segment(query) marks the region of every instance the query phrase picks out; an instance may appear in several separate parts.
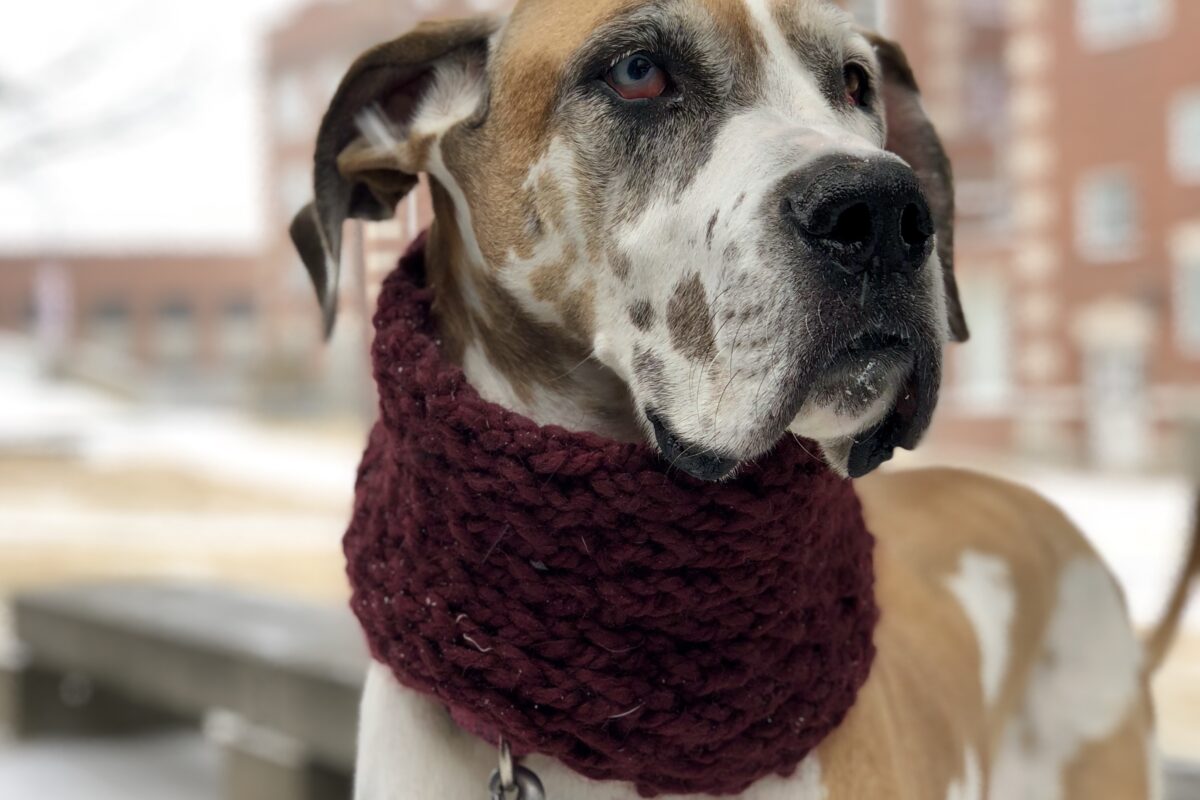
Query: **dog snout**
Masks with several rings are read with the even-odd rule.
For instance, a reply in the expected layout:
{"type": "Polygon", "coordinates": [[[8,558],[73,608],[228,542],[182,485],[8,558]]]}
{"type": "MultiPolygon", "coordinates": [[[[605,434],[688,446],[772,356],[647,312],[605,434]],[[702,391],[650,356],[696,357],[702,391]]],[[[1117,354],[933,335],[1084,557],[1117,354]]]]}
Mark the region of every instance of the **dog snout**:
{"type": "Polygon", "coordinates": [[[868,271],[875,274],[914,273],[922,268],[932,252],[934,229],[931,213],[915,174],[900,160],[884,157],[870,159],[848,156],[829,156],[785,178],[782,212],[789,226],[802,243],[843,275],[858,276],[868,271]]]}

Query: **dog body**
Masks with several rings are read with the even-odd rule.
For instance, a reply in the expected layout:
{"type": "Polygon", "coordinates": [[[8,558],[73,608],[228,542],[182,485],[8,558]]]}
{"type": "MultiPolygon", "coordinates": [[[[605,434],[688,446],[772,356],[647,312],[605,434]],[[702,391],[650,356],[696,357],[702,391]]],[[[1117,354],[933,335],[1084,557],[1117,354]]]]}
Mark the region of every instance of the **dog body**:
{"type": "MultiPolygon", "coordinates": [[[[316,204],[299,215],[292,231],[332,325],[342,224],[346,218],[386,219],[420,174],[428,174],[436,213],[425,260],[445,350],[484,397],[536,420],[625,440],[650,439],[674,466],[701,479],[720,480],[791,433],[817,442],[832,469],[856,477],[869,528],[877,537],[878,653],[873,670],[846,722],[788,777],[765,777],[743,795],[764,800],[899,798],[915,800],[1141,800],[1158,796],[1146,668],[1114,581],[1077,532],[1043,500],[1012,485],[957,471],[868,475],[898,447],[914,447],[934,411],[945,343],[967,335],[953,279],[953,191],[946,157],[920,105],[915,81],[898,47],[854,29],[842,11],[817,0],[526,0],[508,17],[429,25],[364,55],[346,77],[326,116],[316,151],[316,204]]],[[[363,698],[358,800],[480,797],[496,761],[495,749],[457,729],[439,705],[400,686],[384,666],[375,665],[363,698]]],[[[555,798],[620,800],[637,796],[631,785],[590,782],[536,755],[527,760],[555,798]]]]}
{"type": "MultiPolygon", "coordinates": [[[[872,672],[847,720],[789,778],[765,777],[743,794],[755,800],[984,800],[1140,800],[1159,797],[1150,705],[1138,646],[1127,621],[1120,593],[1101,562],[1057,511],[1024,489],[970,473],[932,470],[873,476],[858,483],[868,522],[877,539],[877,599],[884,612],[875,636],[878,652],[872,672]]],[[[362,703],[357,795],[360,800],[477,797],[496,762],[495,749],[455,727],[440,704],[399,686],[386,667],[374,665],[362,703]]],[[[535,756],[524,761],[543,779],[550,796],[580,800],[632,800],[638,796],[632,786],[588,781],[551,760],[535,756]]]]}

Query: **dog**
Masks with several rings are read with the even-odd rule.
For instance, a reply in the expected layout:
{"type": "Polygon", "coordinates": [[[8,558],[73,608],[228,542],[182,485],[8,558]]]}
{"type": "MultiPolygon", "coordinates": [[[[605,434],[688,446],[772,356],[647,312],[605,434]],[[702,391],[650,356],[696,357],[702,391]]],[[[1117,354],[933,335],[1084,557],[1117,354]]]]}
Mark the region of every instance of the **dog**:
{"type": "MultiPolygon", "coordinates": [[[[341,229],[346,219],[390,219],[399,200],[427,174],[436,211],[427,246],[428,278],[444,349],[484,398],[536,420],[620,440],[653,442],[675,468],[706,481],[722,481],[790,434],[817,443],[830,469],[854,479],[876,547],[876,592],[881,611],[873,670],[844,723],[787,777],[764,777],[741,795],[752,800],[1144,800],[1161,796],[1148,679],[1163,657],[1200,558],[1193,554],[1166,619],[1145,648],[1134,636],[1118,586],[1096,554],[1060,512],[1029,489],[953,469],[876,473],[896,449],[916,446],[936,406],[944,347],[969,336],[953,273],[953,192],[950,164],[922,107],[915,79],[899,45],[855,28],[844,11],[820,0],[520,0],[510,15],[430,23],[368,52],[351,67],[324,117],[315,154],[315,202],[299,214],[291,232],[317,287],[327,330],[336,316],[341,229]]],[[[363,696],[356,787],[358,800],[481,797],[497,758],[495,748],[457,728],[437,703],[402,687],[384,666],[374,665],[363,696]]],[[[632,785],[590,781],[535,754],[523,762],[541,776],[554,798],[621,800],[638,796],[632,785]]]]}

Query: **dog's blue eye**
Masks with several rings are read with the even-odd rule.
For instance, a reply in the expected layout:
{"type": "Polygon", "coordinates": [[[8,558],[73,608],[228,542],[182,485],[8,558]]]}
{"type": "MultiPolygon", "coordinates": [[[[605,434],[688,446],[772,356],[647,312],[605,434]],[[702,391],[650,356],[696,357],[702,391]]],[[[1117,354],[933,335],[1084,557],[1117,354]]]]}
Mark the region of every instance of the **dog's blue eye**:
{"type": "Polygon", "coordinates": [[[633,83],[640,82],[644,80],[647,76],[655,67],[653,63],[646,57],[638,55],[630,58],[621,63],[621,80],[633,83]]]}
{"type": "Polygon", "coordinates": [[[605,81],[625,100],[640,100],[657,98],[663,95],[667,89],[669,83],[666,72],[649,56],[643,53],[637,53],[626,57],[615,64],[605,75],[605,81]]]}

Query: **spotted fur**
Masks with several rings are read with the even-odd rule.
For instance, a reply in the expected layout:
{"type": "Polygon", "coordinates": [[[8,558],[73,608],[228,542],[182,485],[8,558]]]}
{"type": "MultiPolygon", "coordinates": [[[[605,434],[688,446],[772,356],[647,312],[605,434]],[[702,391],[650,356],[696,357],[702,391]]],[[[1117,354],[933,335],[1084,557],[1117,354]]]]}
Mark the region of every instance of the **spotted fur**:
{"type": "MultiPolygon", "coordinates": [[[[521,0],[510,17],[432,24],[370,53],[351,70],[327,117],[318,146],[317,204],[298,218],[295,234],[331,321],[341,221],[385,216],[421,172],[430,176],[436,213],[426,256],[445,348],[484,396],[533,418],[628,440],[652,435],[647,412],[666,419],[680,439],[740,458],[754,458],[788,431],[818,440],[831,466],[845,469],[853,443],[904,402],[932,403],[932,395],[914,396],[903,370],[881,370],[869,381],[832,380],[824,367],[860,321],[891,313],[929,353],[926,367],[937,379],[943,343],[966,335],[952,276],[953,203],[946,160],[921,109],[911,71],[895,45],[856,31],[845,14],[823,0],[521,0]],[[831,153],[862,159],[906,159],[918,173],[939,225],[937,246],[912,281],[865,287],[856,300],[830,287],[824,262],[798,250],[780,211],[805,169],[831,153]],[[671,102],[631,108],[616,101],[598,78],[615,59],[642,50],[666,53],[680,92],[671,102]],[[870,75],[876,102],[863,109],[846,105],[839,76],[851,60],[870,75]]],[[[1143,674],[1118,592],[1079,535],[1042,500],[1012,487],[964,473],[924,472],[870,477],[859,485],[869,525],[878,538],[878,599],[882,609],[876,667],[847,721],[790,777],[766,778],[742,795],[753,800],[858,800],[869,797],[927,800],[1148,800],[1156,795],[1150,715],[1143,674]],[[1080,670],[1089,674],[1086,696],[1071,690],[1080,670]],[[1081,643],[1078,631],[1095,629],[1104,635],[1081,643]]],[[[479,797],[496,755],[484,743],[455,728],[443,712],[375,668],[364,696],[357,798],[479,797]]],[[[633,800],[633,787],[587,782],[547,759],[530,758],[553,796],[585,800],[633,800]]]]}

